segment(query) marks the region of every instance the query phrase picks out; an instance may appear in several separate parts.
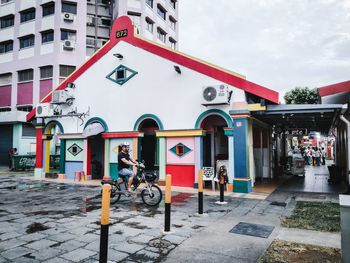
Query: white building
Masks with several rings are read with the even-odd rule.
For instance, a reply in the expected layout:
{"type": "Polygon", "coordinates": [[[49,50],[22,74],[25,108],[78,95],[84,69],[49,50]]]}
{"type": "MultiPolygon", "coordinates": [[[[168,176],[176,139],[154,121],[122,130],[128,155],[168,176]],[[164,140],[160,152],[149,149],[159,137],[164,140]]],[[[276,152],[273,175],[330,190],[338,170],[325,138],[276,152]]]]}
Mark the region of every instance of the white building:
{"type": "Polygon", "coordinates": [[[35,151],[35,131],[33,126],[24,123],[26,114],[56,86],[97,50],[109,40],[110,28],[114,19],[122,15],[129,15],[141,35],[153,40],[177,49],[178,33],[178,4],[176,0],[117,0],[113,1],[101,0],[72,0],[68,1],[54,0],[1,0],[0,7],[0,165],[7,164],[7,151],[13,147],[17,148],[20,155],[35,151]]]}

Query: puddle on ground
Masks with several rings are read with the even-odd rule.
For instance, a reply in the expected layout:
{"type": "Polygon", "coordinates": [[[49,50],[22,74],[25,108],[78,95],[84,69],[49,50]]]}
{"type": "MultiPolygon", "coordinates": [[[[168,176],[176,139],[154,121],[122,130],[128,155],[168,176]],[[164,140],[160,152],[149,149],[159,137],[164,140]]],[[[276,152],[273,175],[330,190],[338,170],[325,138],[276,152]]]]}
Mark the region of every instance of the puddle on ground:
{"type": "Polygon", "coordinates": [[[286,207],[287,203],[286,205],[286,202],[282,202],[274,201],[270,203],[270,205],[277,206],[286,207]]]}
{"type": "Polygon", "coordinates": [[[180,193],[176,195],[171,197],[172,204],[176,205],[180,205],[183,204],[189,200],[193,195],[194,194],[186,193],[180,193]]]}
{"type": "Polygon", "coordinates": [[[199,229],[204,227],[205,226],[195,225],[190,228],[195,229],[199,229]]]}
{"type": "Polygon", "coordinates": [[[36,223],[33,223],[27,226],[27,228],[26,233],[30,234],[33,233],[46,230],[50,228],[40,223],[34,222],[36,223]]]}
{"type": "Polygon", "coordinates": [[[132,228],[144,230],[142,229],[152,229],[146,226],[142,225],[141,226],[139,222],[128,222],[123,224],[132,228]]]}

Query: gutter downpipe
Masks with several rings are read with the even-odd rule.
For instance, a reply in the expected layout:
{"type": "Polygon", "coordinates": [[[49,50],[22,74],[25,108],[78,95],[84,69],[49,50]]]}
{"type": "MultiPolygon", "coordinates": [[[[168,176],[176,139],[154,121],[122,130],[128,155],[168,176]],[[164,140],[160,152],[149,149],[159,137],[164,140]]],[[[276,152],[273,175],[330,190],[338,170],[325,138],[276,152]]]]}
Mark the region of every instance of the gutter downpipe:
{"type": "Polygon", "coordinates": [[[341,114],[340,119],[346,124],[347,128],[347,170],[348,180],[348,184],[350,184],[350,176],[349,172],[350,162],[350,157],[349,159],[350,155],[350,122],[342,115],[341,114]]]}

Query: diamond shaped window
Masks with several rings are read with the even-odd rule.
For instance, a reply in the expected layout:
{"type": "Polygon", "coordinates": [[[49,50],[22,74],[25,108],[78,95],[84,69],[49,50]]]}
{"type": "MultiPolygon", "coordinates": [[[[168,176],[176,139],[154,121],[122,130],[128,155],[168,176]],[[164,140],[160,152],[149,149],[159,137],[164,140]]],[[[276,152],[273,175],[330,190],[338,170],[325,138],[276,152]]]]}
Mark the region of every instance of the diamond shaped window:
{"type": "Polygon", "coordinates": [[[176,144],[178,145],[173,146],[170,150],[171,152],[175,154],[179,157],[183,157],[184,156],[193,150],[190,149],[190,148],[185,145],[181,143],[176,144]]]}
{"type": "Polygon", "coordinates": [[[66,150],[74,156],[76,156],[84,150],[81,147],[75,143],[74,144],[70,146],[70,147],[66,150]]]}
{"type": "Polygon", "coordinates": [[[122,85],[125,83],[137,74],[138,72],[135,71],[123,65],[119,65],[119,66],[106,76],[106,78],[120,85],[122,85]]]}

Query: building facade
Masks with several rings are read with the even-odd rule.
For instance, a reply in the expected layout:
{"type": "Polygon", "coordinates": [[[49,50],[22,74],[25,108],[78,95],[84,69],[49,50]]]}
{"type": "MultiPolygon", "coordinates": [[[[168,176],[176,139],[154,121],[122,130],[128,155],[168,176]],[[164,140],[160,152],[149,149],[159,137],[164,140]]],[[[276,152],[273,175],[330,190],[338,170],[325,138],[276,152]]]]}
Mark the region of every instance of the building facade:
{"type": "MultiPolygon", "coordinates": [[[[131,146],[131,155],[136,159],[144,159],[149,170],[159,170],[160,180],[164,180],[166,173],[173,174],[172,181],[174,185],[196,187],[198,171],[204,167],[212,167],[217,171],[217,165],[225,164],[228,170],[229,181],[236,191],[249,192],[255,180],[254,153],[255,147],[269,154],[269,136],[259,145],[253,144],[254,130],[258,127],[250,117],[251,111],[264,109],[264,105],[278,103],[278,93],[247,80],[241,75],[204,62],[138,36],[129,18],[121,17],[114,23],[110,36],[110,41],[58,86],[54,92],[44,99],[38,107],[27,115],[28,122],[36,119],[36,150],[37,154],[35,176],[42,177],[52,172],[49,163],[52,154],[52,141],[60,143],[60,172],[72,180],[76,171],[83,171],[92,179],[101,179],[105,175],[117,178],[118,157],[119,145],[126,140],[131,146]],[[58,105],[57,113],[41,110],[54,103],[53,99],[58,92],[69,92],[71,102],[58,105]]],[[[271,170],[269,157],[266,156],[267,171],[271,170]]]]}
{"type": "MultiPolygon", "coordinates": [[[[178,37],[177,23],[178,5],[176,1],[161,0],[157,1],[143,0],[127,0],[113,1],[99,0],[77,1],[28,0],[24,1],[16,0],[1,0],[0,9],[0,145],[0,165],[7,164],[7,153],[10,148],[17,148],[20,155],[35,152],[35,128],[25,123],[25,115],[55,87],[60,83],[109,40],[110,29],[114,19],[121,15],[129,15],[133,21],[138,33],[153,40],[158,39],[159,42],[176,48],[178,37]]],[[[58,154],[60,147],[56,147],[58,154]]]]}

